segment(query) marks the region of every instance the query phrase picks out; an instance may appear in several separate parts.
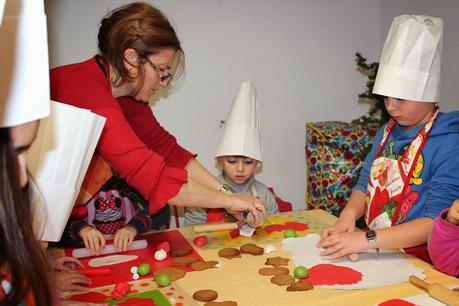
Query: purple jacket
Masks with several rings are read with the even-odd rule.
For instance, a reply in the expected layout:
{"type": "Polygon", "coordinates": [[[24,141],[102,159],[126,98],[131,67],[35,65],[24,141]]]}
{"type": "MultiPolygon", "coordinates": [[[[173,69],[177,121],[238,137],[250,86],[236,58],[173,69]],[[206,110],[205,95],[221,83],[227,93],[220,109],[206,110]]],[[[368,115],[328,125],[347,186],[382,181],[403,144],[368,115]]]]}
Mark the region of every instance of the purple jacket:
{"type": "Polygon", "coordinates": [[[459,226],[449,223],[444,219],[449,209],[444,209],[434,221],[434,226],[428,242],[428,248],[430,257],[435,268],[443,272],[453,276],[459,276],[459,226]]]}

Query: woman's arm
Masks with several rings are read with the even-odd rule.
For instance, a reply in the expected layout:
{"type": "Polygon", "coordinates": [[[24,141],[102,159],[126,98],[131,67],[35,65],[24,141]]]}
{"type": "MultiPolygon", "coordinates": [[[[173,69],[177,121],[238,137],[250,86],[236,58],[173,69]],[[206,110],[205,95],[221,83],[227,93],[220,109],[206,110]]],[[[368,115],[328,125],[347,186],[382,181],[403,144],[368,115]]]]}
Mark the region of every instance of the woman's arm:
{"type": "Polygon", "coordinates": [[[189,177],[211,188],[211,189],[218,190],[222,187],[222,183],[203,166],[194,158],[189,161],[189,162],[185,168],[188,172],[189,177]]]}

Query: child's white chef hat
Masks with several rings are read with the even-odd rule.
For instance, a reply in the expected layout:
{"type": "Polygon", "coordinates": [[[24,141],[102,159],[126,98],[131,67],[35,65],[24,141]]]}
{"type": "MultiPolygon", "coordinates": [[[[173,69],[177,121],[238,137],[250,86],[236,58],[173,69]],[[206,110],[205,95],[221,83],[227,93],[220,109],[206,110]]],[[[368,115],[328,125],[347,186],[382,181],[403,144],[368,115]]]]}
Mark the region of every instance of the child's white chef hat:
{"type": "Polygon", "coordinates": [[[373,93],[396,98],[424,102],[439,102],[443,27],[443,23],[442,19],[428,16],[412,15],[403,15],[394,18],[381,54],[379,68],[374,86],[373,93]]]}
{"type": "Polygon", "coordinates": [[[46,18],[43,0],[0,0],[0,11],[3,12],[0,25],[0,66],[3,70],[0,74],[0,127],[10,127],[33,121],[48,116],[50,111],[50,96],[47,32],[46,18]]]}
{"type": "Polygon", "coordinates": [[[234,99],[229,113],[225,123],[223,133],[218,146],[217,153],[215,157],[236,155],[249,157],[261,162],[262,160],[262,148],[260,128],[260,117],[256,91],[251,82],[244,82],[241,85],[234,99]]]}

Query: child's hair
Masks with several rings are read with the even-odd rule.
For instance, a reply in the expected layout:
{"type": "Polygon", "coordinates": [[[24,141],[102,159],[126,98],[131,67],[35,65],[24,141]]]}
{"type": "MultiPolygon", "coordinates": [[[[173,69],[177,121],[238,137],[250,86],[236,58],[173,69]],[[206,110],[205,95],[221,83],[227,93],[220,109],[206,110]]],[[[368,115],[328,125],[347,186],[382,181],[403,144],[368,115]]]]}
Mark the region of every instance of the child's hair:
{"type": "Polygon", "coordinates": [[[17,154],[11,139],[9,128],[0,128],[0,246],[0,268],[11,280],[11,290],[5,293],[4,298],[0,301],[0,305],[18,305],[25,299],[28,294],[32,294],[36,305],[54,305],[54,295],[51,288],[50,264],[40,243],[36,238],[32,226],[32,218],[29,195],[29,190],[20,186],[17,158],[17,154]]]}

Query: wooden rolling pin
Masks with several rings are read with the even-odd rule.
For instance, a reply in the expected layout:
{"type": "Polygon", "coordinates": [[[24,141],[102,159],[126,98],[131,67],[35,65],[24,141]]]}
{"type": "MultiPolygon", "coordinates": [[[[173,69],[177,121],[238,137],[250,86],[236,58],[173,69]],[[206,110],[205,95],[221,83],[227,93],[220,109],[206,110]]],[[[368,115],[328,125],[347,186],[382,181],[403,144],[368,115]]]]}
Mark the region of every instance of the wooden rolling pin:
{"type": "Polygon", "coordinates": [[[235,223],[212,223],[195,225],[193,228],[194,232],[199,233],[199,232],[216,231],[229,230],[238,229],[238,225],[234,222],[235,223]]]}
{"type": "Polygon", "coordinates": [[[409,282],[416,286],[421,288],[427,291],[429,295],[438,300],[448,305],[453,306],[459,306],[459,294],[448,288],[444,286],[437,283],[430,284],[424,281],[413,275],[409,276],[409,282]]]}

